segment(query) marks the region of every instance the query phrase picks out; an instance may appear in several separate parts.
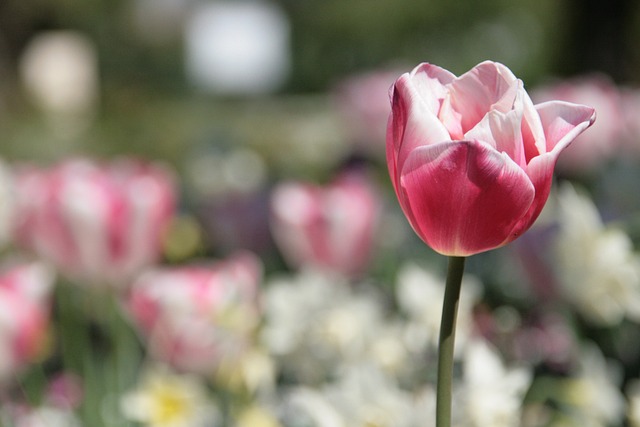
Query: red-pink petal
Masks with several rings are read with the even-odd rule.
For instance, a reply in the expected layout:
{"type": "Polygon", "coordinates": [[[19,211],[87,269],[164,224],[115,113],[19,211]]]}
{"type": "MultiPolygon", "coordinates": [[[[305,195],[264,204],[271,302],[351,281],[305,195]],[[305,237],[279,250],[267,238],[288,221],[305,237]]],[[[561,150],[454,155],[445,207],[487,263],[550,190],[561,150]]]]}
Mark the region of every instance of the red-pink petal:
{"type": "Polygon", "coordinates": [[[557,157],[558,156],[552,153],[547,153],[532,159],[527,167],[527,173],[535,190],[535,197],[528,211],[515,226],[512,233],[512,240],[518,237],[531,227],[541,212],[545,205],[549,195],[553,181],[553,173],[557,157]]]}
{"type": "Polygon", "coordinates": [[[595,118],[595,112],[594,108],[562,101],[551,101],[535,105],[543,125],[546,141],[546,151],[558,153],[563,149],[574,139],[594,122],[595,118]]]}
{"type": "Polygon", "coordinates": [[[528,212],[514,228],[513,235],[517,236],[525,232],[537,218],[542,210],[548,198],[552,186],[554,169],[559,155],[574,139],[595,121],[595,112],[593,108],[561,101],[552,101],[536,105],[544,131],[547,145],[542,148],[540,144],[536,146],[548,151],[532,158],[525,169],[535,189],[535,198],[528,212]]]}
{"type": "MultiPolygon", "coordinates": [[[[413,149],[419,146],[432,144],[450,140],[450,136],[435,114],[431,110],[429,104],[425,99],[425,94],[419,92],[410,74],[404,74],[397,81],[392,91],[392,113],[389,118],[387,134],[387,162],[393,184],[397,190],[398,175],[407,157],[413,149]]],[[[434,82],[433,86],[437,86],[434,82]]]]}
{"type": "Polygon", "coordinates": [[[510,232],[528,210],[534,198],[534,188],[524,171],[505,154],[499,153],[488,145],[477,141],[457,141],[415,149],[407,160],[401,173],[401,205],[414,229],[423,240],[436,251],[445,255],[465,256],[485,251],[501,246],[511,239],[510,232]]]}

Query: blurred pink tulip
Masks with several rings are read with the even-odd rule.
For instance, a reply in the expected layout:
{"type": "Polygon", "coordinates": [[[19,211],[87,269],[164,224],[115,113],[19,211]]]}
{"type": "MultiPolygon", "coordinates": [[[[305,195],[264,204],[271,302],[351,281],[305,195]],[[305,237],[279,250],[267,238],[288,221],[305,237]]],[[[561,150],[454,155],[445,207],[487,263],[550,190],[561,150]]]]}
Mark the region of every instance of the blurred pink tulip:
{"type": "Polygon", "coordinates": [[[50,169],[23,168],[17,172],[18,201],[17,216],[20,220],[16,225],[15,238],[21,245],[52,262],[66,275],[76,281],[85,281],[94,284],[120,285],[129,280],[143,268],[155,262],[160,255],[162,235],[173,215],[175,200],[173,176],[161,166],[128,159],[102,165],[84,158],[65,161],[50,169]]]}
{"type": "Polygon", "coordinates": [[[348,276],[356,275],[363,272],[371,256],[375,231],[380,209],[380,202],[371,184],[365,179],[364,175],[356,172],[347,172],[324,187],[298,182],[283,183],[275,189],[272,199],[272,227],[275,240],[286,260],[295,267],[309,266],[348,276]]]}
{"type": "Polygon", "coordinates": [[[262,266],[257,257],[247,252],[241,252],[225,260],[209,266],[195,265],[182,267],[153,269],[141,275],[133,284],[125,305],[134,323],[145,338],[151,355],[181,370],[203,374],[212,374],[221,362],[233,359],[240,355],[248,344],[250,335],[254,330],[259,320],[258,289],[262,274],[262,266]]]}
{"type": "Polygon", "coordinates": [[[84,399],[84,394],[82,378],[71,372],[62,372],[50,379],[46,389],[45,398],[46,402],[55,407],[70,410],[78,408],[84,399]]]}
{"type": "Polygon", "coordinates": [[[387,161],[391,179],[401,206],[413,228],[426,244],[443,255],[466,256],[503,246],[525,232],[539,215],[549,195],[554,167],[559,154],[578,135],[594,122],[595,116],[594,108],[558,101],[551,101],[534,106],[522,84],[503,64],[485,61],[459,77],[437,66],[424,63],[397,79],[391,93],[392,111],[388,122],[387,143],[387,161]]]}
{"type": "Polygon", "coordinates": [[[554,99],[593,106],[598,114],[598,120],[589,131],[577,137],[577,142],[569,147],[559,156],[557,164],[558,171],[570,175],[585,175],[602,167],[619,152],[625,132],[625,126],[621,93],[614,83],[607,77],[603,75],[594,75],[565,80],[543,86],[532,92],[532,97],[535,102],[546,102],[554,99]]]}
{"type": "Polygon", "coordinates": [[[335,99],[347,130],[348,137],[362,150],[378,152],[383,156],[386,130],[386,119],[390,112],[388,97],[389,89],[397,77],[398,72],[389,70],[380,70],[351,76],[340,82],[335,89],[335,99]]]}
{"type": "Polygon", "coordinates": [[[34,362],[44,354],[48,342],[47,338],[50,310],[50,295],[54,280],[53,273],[40,263],[26,263],[5,267],[0,273],[0,381],[5,381],[30,362],[34,362]]]}

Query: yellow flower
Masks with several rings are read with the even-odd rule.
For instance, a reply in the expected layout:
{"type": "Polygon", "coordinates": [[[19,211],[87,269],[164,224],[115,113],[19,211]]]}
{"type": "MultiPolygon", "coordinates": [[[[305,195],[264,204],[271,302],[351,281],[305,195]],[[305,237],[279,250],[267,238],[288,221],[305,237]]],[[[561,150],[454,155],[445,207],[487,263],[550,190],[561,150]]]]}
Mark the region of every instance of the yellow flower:
{"type": "Polygon", "coordinates": [[[270,412],[265,409],[255,405],[246,409],[241,412],[236,423],[235,427],[281,427],[281,425],[270,412]]]}
{"type": "Polygon", "coordinates": [[[260,389],[269,389],[273,387],[275,372],[274,362],[263,349],[253,348],[248,350],[236,359],[228,358],[223,359],[216,374],[216,381],[224,387],[234,391],[244,391],[253,393],[260,389]]]}
{"type": "Polygon", "coordinates": [[[217,416],[216,406],[209,399],[206,388],[200,378],[193,376],[174,373],[163,367],[154,367],[147,371],[136,389],[124,395],[121,402],[122,411],[127,418],[149,427],[194,427],[212,425],[217,416]]]}

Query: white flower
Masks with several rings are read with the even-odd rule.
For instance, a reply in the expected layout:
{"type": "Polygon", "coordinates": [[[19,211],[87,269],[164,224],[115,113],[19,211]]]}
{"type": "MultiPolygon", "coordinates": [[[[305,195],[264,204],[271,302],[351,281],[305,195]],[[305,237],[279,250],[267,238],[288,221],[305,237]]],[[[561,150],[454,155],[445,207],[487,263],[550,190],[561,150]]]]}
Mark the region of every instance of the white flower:
{"type": "Polygon", "coordinates": [[[293,390],[286,400],[283,409],[285,423],[290,422],[294,425],[307,425],[313,427],[346,427],[344,418],[321,391],[308,387],[300,387],[293,390]]]}
{"type": "Polygon", "coordinates": [[[234,427],[282,427],[270,409],[257,404],[253,404],[242,411],[238,416],[234,424],[234,427]]]}
{"type": "Polygon", "coordinates": [[[557,258],[556,266],[563,293],[587,319],[596,324],[605,326],[617,324],[626,316],[640,321],[640,261],[634,253],[631,240],[623,231],[603,224],[596,207],[588,197],[580,194],[570,185],[566,184],[560,189],[558,202],[560,229],[556,240],[557,258]]]}
{"type": "Polygon", "coordinates": [[[19,407],[11,408],[5,408],[1,421],[3,425],[8,425],[14,427],[81,427],[80,422],[72,411],[52,406],[45,405],[40,407],[30,408],[19,407]]]}
{"type": "Polygon", "coordinates": [[[576,421],[575,425],[583,427],[601,427],[613,425],[617,425],[623,417],[625,409],[625,400],[618,383],[620,378],[617,366],[606,360],[598,348],[594,345],[584,346],[580,354],[579,370],[574,377],[569,380],[563,389],[563,403],[570,405],[573,409],[572,414],[576,421]]]}
{"type": "Polygon", "coordinates": [[[317,272],[304,271],[294,278],[276,280],[267,287],[263,299],[265,322],[262,332],[262,340],[284,371],[303,382],[314,383],[325,379],[340,366],[351,363],[360,363],[364,360],[376,359],[392,368],[402,356],[402,349],[395,345],[384,331],[386,327],[381,299],[374,291],[352,291],[348,283],[317,272]]]}
{"type": "Polygon", "coordinates": [[[464,355],[464,377],[463,381],[464,409],[467,426],[488,427],[515,427],[519,425],[523,397],[531,382],[531,372],[524,368],[507,368],[496,351],[483,341],[475,340],[469,342],[464,355]]]}
{"type": "Polygon", "coordinates": [[[123,413],[128,419],[139,422],[148,427],[209,427],[214,426],[218,418],[217,409],[208,395],[206,387],[199,377],[190,375],[173,373],[163,367],[153,367],[146,371],[138,388],[124,395],[121,401],[121,408],[123,413]]]}
{"type": "Polygon", "coordinates": [[[284,410],[286,425],[306,425],[317,427],[422,427],[422,423],[416,424],[415,409],[416,399],[409,393],[399,388],[395,381],[370,363],[361,365],[348,367],[335,382],[326,384],[320,389],[301,387],[294,389],[286,399],[284,410]]]}
{"type": "Polygon", "coordinates": [[[394,379],[386,375],[372,364],[363,364],[356,366],[352,366],[347,369],[336,384],[327,388],[325,392],[328,398],[344,417],[347,426],[404,427],[412,426],[413,398],[411,394],[399,388],[394,379]]]}
{"type": "MultiPolygon", "coordinates": [[[[415,264],[408,263],[398,272],[396,296],[401,310],[407,314],[409,319],[407,325],[406,339],[408,348],[416,352],[421,352],[428,348],[436,349],[438,344],[445,285],[445,279],[438,276],[434,273],[415,264]]],[[[456,356],[460,354],[468,338],[471,329],[472,321],[471,312],[480,295],[480,286],[474,278],[466,277],[463,282],[458,310],[456,332],[456,356]]]]}

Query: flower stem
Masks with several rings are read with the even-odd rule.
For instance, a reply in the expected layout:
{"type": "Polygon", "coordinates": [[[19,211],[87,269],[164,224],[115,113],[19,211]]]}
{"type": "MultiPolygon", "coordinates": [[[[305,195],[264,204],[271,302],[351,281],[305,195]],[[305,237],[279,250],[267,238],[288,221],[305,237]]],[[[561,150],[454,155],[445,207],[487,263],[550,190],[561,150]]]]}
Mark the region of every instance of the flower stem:
{"type": "Polygon", "coordinates": [[[453,359],[455,336],[456,320],[459,302],[461,284],[464,268],[465,257],[450,256],[448,260],[448,268],[442,314],[439,342],[438,355],[437,386],[436,421],[436,427],[451,427],[453,359]]]}

